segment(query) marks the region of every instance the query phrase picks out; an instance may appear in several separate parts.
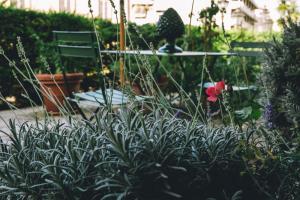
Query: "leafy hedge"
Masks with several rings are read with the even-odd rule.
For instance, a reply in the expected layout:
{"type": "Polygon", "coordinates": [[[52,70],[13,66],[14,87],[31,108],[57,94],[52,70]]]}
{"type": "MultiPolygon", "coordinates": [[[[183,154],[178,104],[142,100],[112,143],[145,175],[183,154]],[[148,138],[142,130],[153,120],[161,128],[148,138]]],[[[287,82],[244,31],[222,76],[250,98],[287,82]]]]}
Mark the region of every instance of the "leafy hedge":
{"type": "MultiPolygon", "coordinates": [[[[22,10],[11,8],[6,8],[0,7],[0,21],[2,22],[0,25],[0,34],[1,36],[0,45],[11,59],[18,63],[21,69],[25,69],[24,68],[19,60],[16,48],[16,41],[18,36],[20,36],[24,46],[27,56],[30,61],[32,68],[36,69],[42,64],[38,62],[39,60],[40,53],[42,50],[42,45],[51,41],[52,39],[52,30],[82,30],[91,29],[91,25],[90,21],[82,17],[64,13],[51,13],[47,14],[33,11],[22,10]]],[[[13,95],[20,96],[18,87],[14,82],[12,72],[6,60],[1,58],[0,61],[0,91],[4,96],[13,95]]],[[[49,52],[46,56],[53,54],[49,52]]]]}

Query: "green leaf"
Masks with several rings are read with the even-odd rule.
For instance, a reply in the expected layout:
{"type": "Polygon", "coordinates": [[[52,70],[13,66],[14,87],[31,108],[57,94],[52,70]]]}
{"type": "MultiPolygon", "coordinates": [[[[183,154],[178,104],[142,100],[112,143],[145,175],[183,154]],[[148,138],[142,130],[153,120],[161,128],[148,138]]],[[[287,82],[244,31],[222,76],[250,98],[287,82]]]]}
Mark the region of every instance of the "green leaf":
{"type": "Polygon", "coordinates": [[[234,112],[237,118],[241,120],[246,120],[252,113],[252,107],[250,106],[246,107],[245,107],[240,110],[237,110],[234,112]]]}

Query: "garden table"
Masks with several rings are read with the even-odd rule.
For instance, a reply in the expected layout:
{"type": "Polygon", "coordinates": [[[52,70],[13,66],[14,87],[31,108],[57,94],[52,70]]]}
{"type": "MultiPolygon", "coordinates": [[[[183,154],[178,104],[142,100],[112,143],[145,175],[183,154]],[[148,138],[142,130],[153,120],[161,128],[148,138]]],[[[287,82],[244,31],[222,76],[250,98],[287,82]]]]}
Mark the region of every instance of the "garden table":
{"type": "MultiPolygon", "coordinates": [[[[159,59],[163,57],[168,57],[172,58],[173,57],[178,59],[179,65],[182,71],[182,79],[183,81],[186,76],[185,68],[184,66],[183,59],[200,57],[213,56],[211,57],[231,56],[238,56],[238,54],[233,52],[213,52],[193,51],[185,51],[177,53],[164,53],[153,50],[126,50],[122,51],[118,50],[101,50],[101,53],[109,54],[122,55],[122,56],[127,55],[135,55],[154,56],[158,56],[159,59]]],[[[154,72],[158,71],[159,63],[155,68],[154,72]]]]}
{"type": "MultiPolygon", "coordinates": [[[[238,54],[233,52],[213,52],[193,51],[185,51],[178,53],[164,53],[156,51],[148,50],[127,50],[123,51],[117,50],[101,50],[101,53],[113,54],[120,55],[137,55],[154,56],[158,56],[159,58],[166,57],[173,57],[178,58],[179,65],[182,70],[183,76],[184,79],[185,75],[185,69],[182,58],[202,57],[209,56],[217,57],[224,56],[238,56],[238,54]]],[[[155,68],[154,72],[158,70],[159,64],[155,68]]]]}
{"type": "Polygon", "coordinates": [[[127,50],[123,51],[115,50],[104,50],[100,51],[103,53],[114,54],[119,54],[138,55],[142,55],[153,56],[155,55],[160,56],[179,57],[194,57],[212,56],[237,56],[237,53],[225,52],[211,52],[193,51],[185,51],[178,53],[171,53],[173,54],[167,53],[162,53],[157,51],[147,50],[127,50]]]}
{"type": "MultiPolygon", "coordinates": [[[[158,56],[159,58],[166,57],[172,57],[179,58],[178,60],[184,76],[185,78],[185,70],[184,65],[182,60],[183,58],[200,57],[211,56],[215,57],[226,56],[238,56],[238,54],[233,52],[212,52],[192,51],[185,51],[178,53],[164,53],[156,51],[150,50],[126,50],[122,51],[118,50],[101,50],[101,53],[113,54],[120,55],[137,55],[154,56],[158,56]]],[[[159,65],[157,65],[155,71],[158,69],[159,65]]]]}

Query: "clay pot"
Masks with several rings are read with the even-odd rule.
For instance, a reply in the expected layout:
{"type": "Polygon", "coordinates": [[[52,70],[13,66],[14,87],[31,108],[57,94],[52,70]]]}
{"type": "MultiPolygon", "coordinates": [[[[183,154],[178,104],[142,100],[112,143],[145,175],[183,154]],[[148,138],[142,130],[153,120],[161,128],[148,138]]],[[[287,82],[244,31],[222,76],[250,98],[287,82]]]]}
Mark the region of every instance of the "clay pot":
{"type": "Polygon", "coordinates": [[[161,90],[162,89],[163,90],[167,88],[169,83],[169,78],[165,75],[161,75],[157,81],[157,83],[161,90]]]}
{"type": "Polygon", "coordinates": [[[141,87],[138,83],[134,82],[133,82],[131,86],[132,87],[132,91],[137,95],[144,95],[144,94],[141,87]]]}
{"type": "Polygon", "coordinates": [[[40,83],[43,100],[43,103],[47,111],[48,112],[53,115],[59,115],[59,109],[57,105],[60,107],[64,105],[65,96],[66,97],[70,96],[69,92],[71,93],[74,92],[78,92],[80,88],[80,84],[82,81],[84,76],[83,73],[69,73],[67,74],[66,74],[68,86],[69,86],[69,90],[68,92],[67,90],[63,76],[63,74],[37,74],[36,76],[40,83]],[[53,102],[54,99],[56,103],[53,102]]]}

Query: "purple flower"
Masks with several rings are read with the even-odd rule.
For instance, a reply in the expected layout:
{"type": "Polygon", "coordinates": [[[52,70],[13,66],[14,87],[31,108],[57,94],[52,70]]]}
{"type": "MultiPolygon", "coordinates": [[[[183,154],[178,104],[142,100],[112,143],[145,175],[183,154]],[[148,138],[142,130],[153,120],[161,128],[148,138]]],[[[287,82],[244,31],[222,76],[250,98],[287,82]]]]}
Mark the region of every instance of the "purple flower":
{"type": "Polygon", "coordinates": [[[270,129],[274,128],[274,122],[273,124],[274,118],[274,109],[271,103],[268,103],[265,107],[264,111],[264,115],[263,115],[265,120],[266,126],[270,129]]]}

